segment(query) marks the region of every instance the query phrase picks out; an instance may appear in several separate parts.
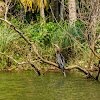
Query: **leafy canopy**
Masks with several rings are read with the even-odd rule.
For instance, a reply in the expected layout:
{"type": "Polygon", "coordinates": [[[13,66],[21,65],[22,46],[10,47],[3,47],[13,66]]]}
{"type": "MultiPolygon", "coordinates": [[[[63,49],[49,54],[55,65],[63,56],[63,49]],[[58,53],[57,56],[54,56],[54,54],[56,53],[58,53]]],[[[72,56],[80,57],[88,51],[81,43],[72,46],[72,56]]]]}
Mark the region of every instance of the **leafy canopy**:
{"type": "Polygon", "coordinates": [[[31,9],[34,13],[35,10],[37,10],[37,12],[38,12],[40,8],[40,3],[42,6],[43,4],[45,8],[46,6],[47,10],[48,8],[47,0],[20,0],[24,7],[25,11],[26,12],[28,12],[26,11],[31,9]],[[29,8],[29,9],[28,10],[28,8],[29,8]]]}

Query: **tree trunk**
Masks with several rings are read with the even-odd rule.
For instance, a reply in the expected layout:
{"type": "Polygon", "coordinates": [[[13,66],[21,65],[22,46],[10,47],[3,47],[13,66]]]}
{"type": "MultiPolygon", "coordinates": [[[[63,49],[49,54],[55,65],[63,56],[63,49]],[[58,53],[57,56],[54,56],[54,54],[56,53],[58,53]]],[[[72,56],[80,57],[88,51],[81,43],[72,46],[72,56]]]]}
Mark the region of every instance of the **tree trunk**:
{"type": "Polygon", "coordinates": [[[26,15],[25,14],[25,10],[23,4],[21,2],[20,14],[20,21],[24,22],[25,20],[26,15]]]}
{"type": "Polygon", "coordinates": [[[64,21],[64,0],[61,0],[60,9],[60,19],[64,21]]]}
{"type": "MultiPolygon", "coordinates": [[[[57,22],[59,22],[59,13],[58,4],[58,0],[51,0],[51,8],[55,18],[56,18],[57,22]]],[[[53,18],[51,20],[53,21],[54,20],[53,15],[51,17],[53,18]]]]}
{"type": "Polygon", "coordinates": [[[45,23],[45,18],[44,9],[44,5],[43,0],[40,0],[40,21],[44,23],[45,23]]]}
{"type": "Polygon", "coordinates": [[[69,22],[71,26],[74,22],[75,22],[77,17],[76,16],[76,5],[75,0],[68,0],[69,5],[68,3],[69,9],[69,22]]]}

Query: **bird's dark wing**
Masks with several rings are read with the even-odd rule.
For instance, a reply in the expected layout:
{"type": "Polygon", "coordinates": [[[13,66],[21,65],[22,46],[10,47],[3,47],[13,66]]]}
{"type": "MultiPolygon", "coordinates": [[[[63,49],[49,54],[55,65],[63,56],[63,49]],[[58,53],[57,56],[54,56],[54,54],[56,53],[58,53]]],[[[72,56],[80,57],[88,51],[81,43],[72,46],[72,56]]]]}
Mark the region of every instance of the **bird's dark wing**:
{"type": "Polygon", "coordinates": [[[61,55],[63,54],[60,54],[61,58],[63,64],[65,64],[65,60],[63,56],[61,55]]]}
{"type": "Polygon", "coordinates": [[[62,70],[64,73],[65,68],[64,67],[65,61],[63,56],[61,55],[63,54],[58,54],[56,55],[57,59],[57,62],[59,66],[62,70]]]}

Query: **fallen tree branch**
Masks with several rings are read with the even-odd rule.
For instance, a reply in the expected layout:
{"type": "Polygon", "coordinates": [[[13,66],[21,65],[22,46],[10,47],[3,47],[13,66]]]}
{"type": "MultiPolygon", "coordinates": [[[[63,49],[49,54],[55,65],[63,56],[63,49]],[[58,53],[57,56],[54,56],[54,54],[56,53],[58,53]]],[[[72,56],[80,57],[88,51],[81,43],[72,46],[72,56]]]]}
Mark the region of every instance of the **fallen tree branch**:
{"type": "Polygon", "coordinates": [[[29,60],[29,64],[34,68],[34,71],[36,71],[40,77],[41,74],[37,67],[35,67],[29,60]]]}
{"type": "Polygon", "coordinates": [[[4,21],[10,25],[16,32],[18,32],[21,37],[30,45],[31,45],[35,53],[38,57],[40,59],[44,62],[55,66],[58,67],[58,65],[56,63],[49,61],[46,60],[41,57],[37,51],[35,45],[26,38],[20,30],[19,30],[12,24],[8,21],[2,18],[0,18],[0,20],[4,21]]]}
{"type": "Polygon", "coordinates": [[[77,69],[81,71],[85,74],[86,74],[87,76],[88,72],[87,70],[80,67],[76,65],[71,66],[67,67],[64,69],[68,70],[76,68],[77,69]]]}
{"type": "MultiPolygon", "coordinates": [[[[28,62],[19,62],[14,59],[14,58],[9,56],[4,53],[0,52],[0,54],[1,54],[7,57],[8,58],[9,58],[19,65],[28,64],[30,63],[28,62]]],[[[31,63],[37,62],[41,60],[40,59],[38,60],[31,61],[31,63]]]]}
{"type": "Polygon", "coordinates": [[[93,50],[91,46],[89,46],[90,49],[97,58],[100,59],[100,55],[99,55],[93,50]]]}
{"type": "Polygon", "coordinates": [[[38,68],[33,65],[33,62],[39,61],[41,60],[37,60],[30,62],[31,61],[25,62],[20,62],[20,63],[15,60],[14,58],[7,55],[1,52],[0,53],[1,54],[8,58],[12,60],[19,65],[24,64],[29,64],[35,69],[33,70],[37,72],[39,76],[41,75],[39,70],[38,69],[38,68]]]}
{"type": "Polygon", "coordinates": [[[100,34],[95,41],[95,44],[100,38],[100,34]]]}
{"type": "MultiPolygon", "coordinates": [[[[22,64],[29,64],[30,63],[32,67],[35,67],[31,64],[35,62],[40,61],[40,58],[39,60],[31,61],[28,60],[28,62],[19,62],[14,59],[14,58],[9,56],[4,53],[0,52],[0,54],[1,54],[12,60],[19,65],[22,64]]],[[[72,66],[66,67],[65,69],[67,70],[76,68],[77,69],[78,69],[87,75],[88,73],[88,71],[76,65],[74,65],[72,66]]]]}
{"type": "Polygon", "coordinates": [[[92,78],[96,80],[96,78],[87,70],[76,65],[72,65],[74,66],[70,66],[65,68],[66,70],[70,69],[74,69],[75,68],[79,70],[84,73],[87,77],[88,78],[92,78]]]}
{"type": "Polygon", "coordinates": [[[0,54],[4,55],[5,57],[9,58],[19,65],[24,64],[28,64],[28,62],[17,62],[14,58],[9,56],[4,53],[0,52],[0,54]]]}

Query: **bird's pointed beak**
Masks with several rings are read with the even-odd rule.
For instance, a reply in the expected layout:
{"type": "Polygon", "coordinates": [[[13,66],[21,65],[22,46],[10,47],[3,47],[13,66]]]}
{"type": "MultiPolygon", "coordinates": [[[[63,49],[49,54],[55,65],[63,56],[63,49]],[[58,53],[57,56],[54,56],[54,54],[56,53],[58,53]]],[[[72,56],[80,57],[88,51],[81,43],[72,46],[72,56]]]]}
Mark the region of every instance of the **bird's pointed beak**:
{"type": "Polygon", "coordinates": [[[52,45],[55,45],[53,42],[52,45]]]}

